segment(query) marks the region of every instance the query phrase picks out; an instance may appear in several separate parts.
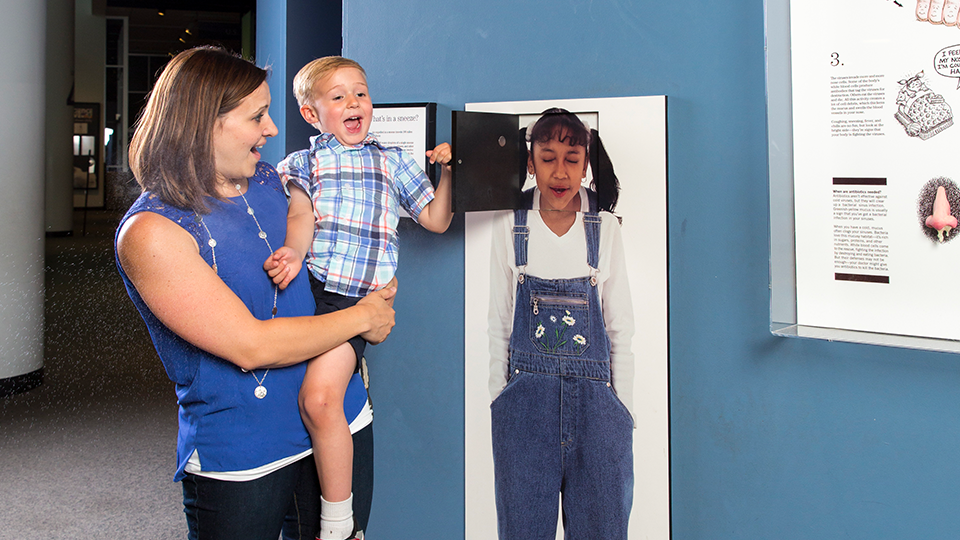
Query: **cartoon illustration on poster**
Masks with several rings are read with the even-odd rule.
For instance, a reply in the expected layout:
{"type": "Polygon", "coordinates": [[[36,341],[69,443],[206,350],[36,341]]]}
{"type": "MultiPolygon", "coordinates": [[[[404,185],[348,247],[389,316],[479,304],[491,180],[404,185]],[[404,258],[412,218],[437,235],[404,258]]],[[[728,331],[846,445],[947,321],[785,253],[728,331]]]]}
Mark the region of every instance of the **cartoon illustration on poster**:
{"type": "Polygon", "coordinates": [[[811,0],[790,3],[797,288],[797,321],[800,325],[954,340],[960,339],[960,328],[929,324],[925,316],[930,302],[930,275],[960,265],[960,243],[952,242],[960,210],[960,190],[953,179],[960,177],[960,164],[951,158],[960,144],[960,129],[953,127],[956,104],[960,103],[960,29],[957,21],[960,2],[953,0],[849,0],[840,2],[811,0]]]}
{"type": "Polygon", "coordinates": [[[916,75],[898,82],[901,86],[896,102],[898,107],[895,117],[903,126],[907,134],[925,140],[930,138],[953,125],[953,116],[952,111],[942,95],[933,92],[925,83],[923,79],[924,72],[920,71],[916,75]]]}

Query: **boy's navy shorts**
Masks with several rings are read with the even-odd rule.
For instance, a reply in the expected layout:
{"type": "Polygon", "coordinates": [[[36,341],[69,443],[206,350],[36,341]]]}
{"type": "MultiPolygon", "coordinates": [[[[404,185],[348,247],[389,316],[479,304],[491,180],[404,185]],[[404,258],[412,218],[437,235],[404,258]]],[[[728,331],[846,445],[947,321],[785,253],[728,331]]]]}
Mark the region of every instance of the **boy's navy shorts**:
{"type": "MultiPolygon", "coordinates": [[[[344,296],[337,293],[331,292],[324,290],[324,282],[319,281],[310,272],[309,279],[311,288],[316,304],[315,315],[321,315],[352,307],[362,298],[344,296]]],[[[360,361],[363,356],[367,342],[358,335],[352,338],[347,341],[354,349],[356,356],[356,364],[354,368],[355,373],[359,371],[360,361]]]]}

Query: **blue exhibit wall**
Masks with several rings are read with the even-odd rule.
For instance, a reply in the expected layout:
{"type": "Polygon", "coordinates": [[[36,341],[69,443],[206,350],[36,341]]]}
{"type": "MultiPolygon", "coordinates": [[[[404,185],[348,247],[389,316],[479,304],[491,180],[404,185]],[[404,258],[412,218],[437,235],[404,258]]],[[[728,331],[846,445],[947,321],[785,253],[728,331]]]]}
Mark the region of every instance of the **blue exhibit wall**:
{"type": "Polygon", "coordinates": [[[318,132],[303,120],[299,112],[299,106],[292,92],[292,79],[303,65],[318,57],[342,54],[342,0],[257,0],[256,64],[270,69],[269,82],[272,100],[270,114],[278,128],[278,135],[268,141],[262,150],[263,159],[275,165],[290,152],[306,147],[310,136],[318,132]]]}
{"type": "Polygon", "coordinates": [[[308,138],[317,134],[317,130],[304,121],[299,111],[299,105],[292,93],[292,79],[305,64],[317,58],[333,55],[340,55],[342,51],[342,0],[313,0],[309,2],[290,2],[288,7],[286,33],[287,37],[286,71],[288,76],[283,80],[287,98],[284,111],[286,124],[285,135],[285,154],[307,147],[308,138]]]}
{"type": "MultiPolygon", "coordinates": [[[[405,219],[400,223],[401,255],[399,271],[400,293],[396,300],[397,324],[387,343],[368,348],[365,355],[370,369],[370,393],[375,413],[375,490],[371,522],[367,529],[371,537],[403,540],[421,536],[463,538],[463,514],[463,216],[457,216],[446,235],[434,235],[405,219]]],[[[317,57],[341,53],[341,1],[321,0],[257,0],[257,63],[271,66],[271,114],[281,133],[262,149],[263,159],[275,164],[290,151],[308,146],[308,137],[316,132],[302,120],[290,88],[293,77],[303,64],[317,57]]],[[[374,102],[437,101],[426,87],[405,97],[391,92],[390,80],[382,77],[371,77],[370,88],[374,102]]],[[[448,141],[450,132],[450,108],[438,105],[438,140],[448,141]]]]}
{"type": "Polygon", "coordinates": [[[287,44],[287,0],[258,0],[256,16],[256,49],[255,60],[258,65],[269,68],[268,82],[271,90],[271,106],[269,112],[279,131],[276,137],[269,139],[261,150],[262,159],[275,165],[285,156],[287,117],[285,112],[288,101],[294,99],[288,90],[295,72],[287,74],[286,66],[287,44]]]}
{"type": "MultiPolygon", "coordinates": [[[[460,1],[348,2],[343,7],[343,53],[360,61],[368,72],[372,97],[379,102],[434,101],[447,109],[461,110],[466,102],[666,94],[668,99],[670,365],[672,525],[675,540],[860,538],[864,539],[955,538],[960,527],[960,358],[952,354],[774,337],[769,333],[767,148],[765,122],[763,5],[762,0],[662,2],[606,0],[464,2],[460,1]]],[[[459,217],[451,231],[440,237],[405,226],[400,267],[401,288],[396,334],[371,358],[377,432],[377,488],[370,533],[378,538],[463,537],[462,355],[463,227],[459,217]]],[[[948,312],[938,311],[931,292],[931,324],[951,324],[948,312]]],[[[437,138],[449,140],[448,123],[437,138]]]]}

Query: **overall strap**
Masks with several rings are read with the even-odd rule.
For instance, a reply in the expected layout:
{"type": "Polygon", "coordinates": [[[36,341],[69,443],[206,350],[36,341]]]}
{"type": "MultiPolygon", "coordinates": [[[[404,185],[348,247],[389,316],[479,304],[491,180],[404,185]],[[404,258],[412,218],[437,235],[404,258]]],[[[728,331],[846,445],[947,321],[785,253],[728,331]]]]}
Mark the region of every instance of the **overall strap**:
{"type": "Polygon", "coordinates": [[[515,261],[516,266],[521,269],[519,279],[522,284],[527,260],[527,249],[529,234],[529,228],[527,225],[527,210],[514,210],[515,221],[513,229],[513,233],[515,261]]]}
{"type": "Polygon", "coordinates": [[[596,212],[588,212],[583,214],[583,220],[585,231],[587,254],[587,262],[591,270],[591,283],[595,285],[598,271],[599,255],[599,248],[601,224],[602,221],[600,215],[596,212]]]}

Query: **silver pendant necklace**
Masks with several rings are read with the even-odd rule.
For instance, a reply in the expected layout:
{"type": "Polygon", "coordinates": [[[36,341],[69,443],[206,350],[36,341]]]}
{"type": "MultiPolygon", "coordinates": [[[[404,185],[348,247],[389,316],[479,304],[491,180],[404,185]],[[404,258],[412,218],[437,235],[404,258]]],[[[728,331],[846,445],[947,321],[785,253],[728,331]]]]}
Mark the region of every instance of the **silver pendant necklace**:
{"type": "MultiPolygon", "coordinates": [[[[258,221],[253,210],[242,191],[240,183],[234,185],[247,207],[247,214],[251,216],[256,224],[259,231],[258,235],[266,244],[270,254],[274,253],[266,235],[258,221]]],[[[195,219],[201,224],[208,235],[208,245],[211,249],[213,270],[218,273],[215,248],[218,244],[212,236],[203,218],[197,213],[195,213],[195,219]]],[[[241,368],[242,371],[251,373],[257,383],[254,392],[255,397],[259,399],[264,399],[267,394],[267,390],[263,383],[270,370],[266,370],[261,378],[257,377],[255,370],[251,371],[241,368]]],[[[277,310],[278,285],[274,284],[274,291],[273,305],[271,313],[271,319],[275,318],[277,310]]]]}

